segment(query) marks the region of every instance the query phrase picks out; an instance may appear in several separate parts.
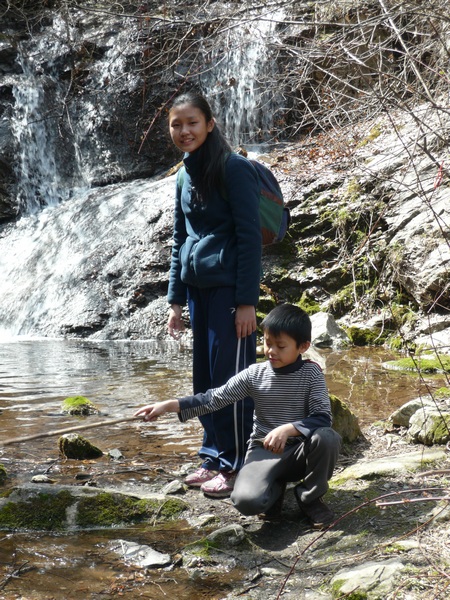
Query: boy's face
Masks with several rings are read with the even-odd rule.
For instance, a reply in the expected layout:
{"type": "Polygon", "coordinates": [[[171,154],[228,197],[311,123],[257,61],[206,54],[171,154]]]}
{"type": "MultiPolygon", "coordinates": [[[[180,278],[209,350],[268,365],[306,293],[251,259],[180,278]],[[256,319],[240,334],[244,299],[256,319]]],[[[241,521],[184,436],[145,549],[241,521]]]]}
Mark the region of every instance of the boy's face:
{"type": "Polygon", "coordinates": [[[281,333],[277,336],[275,336],[268,331],[264,331],[264,353],[266,357],[270,362],[274,368],[280,368],[294,363],[300,355],[307,351],[310,345],[310,342],[306,342],[298,346],[295,340],[285,333],[281,333]]]}

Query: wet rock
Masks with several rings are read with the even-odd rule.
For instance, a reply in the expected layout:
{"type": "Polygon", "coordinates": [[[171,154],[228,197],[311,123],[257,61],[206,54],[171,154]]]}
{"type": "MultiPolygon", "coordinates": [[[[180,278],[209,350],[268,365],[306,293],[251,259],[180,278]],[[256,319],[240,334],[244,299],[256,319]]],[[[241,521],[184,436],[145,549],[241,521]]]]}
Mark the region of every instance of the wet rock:
{"type": "Polygon", "coordinates": [[[118,540],[112,543],[112,548],[114,552],[122,556],[122,559],[127,563],[142,568],[155,568],[167,566],[171,564],[171,558],[168,554],[164,554],[157,551],[148,546],[125,540],[118,540]]]}
{"type": "Polygon", "coordinates": [[[72,415],[78,415],[85,416],[93,414],[98,414],[99,412],[98,408],[87,398],[82,396],[76,396],[72,397],[69,397],[64,400],[61,407],[63,412],[72,415]]]}
{"type": "Polygon", "coordinates": [[[55,483],[55,480],[50,478],[48,475],[44,474],[41,474],[34,476],[31,478],[31,482],[34,483],[44,483],[51,484],[55,483]]]}
{"type": "Polygon", "coordinates": [[[124,459],[124,455],[122,453],[119,449],[113,449],[109,451],[108,450],[108,455],[112,460],[117,461],[124,459]]]}
{"type": "Polygon", "coordinates": [[[7,472],[3,464],[0,464],[0,485],[3,485],[5,482],[7,478],[7,472]]]}
{"type": "Polygon", "coordinates": [[[0,498],[0,529],[9,530],[25,530],[57,531],[106,527],[114,527],[150,521],[168,521],[178,518],[187,507],[186,503],[177,498],[168,498],[159,494],[131,494],[109,489],[53,485],[54,486],[31,484],[9,490],[7,495],[0,498]]]}
{"type": "Polygon", "coordinates": [[[354,413],[349,408],[347,404],[334,395],[330,395],[333,420],[332,428],[340,434],[344,442],[350,443],[358,439],[362,434],[358,419],[354,413]]]}
{"type": "Polygon", "coordinates": [[[100,449],[78,434],[74,433],[69,433],[60,437],[58,443],[61,454],[66,458],[80,460],[93,459],[101,457],[103,453],[100,449]]]}
{"type": "Polygon", "coordinates": [[[331,314],[323,312],[319,312],[311,316],[312,330],[313,337],[312,341],[312,345],[319,348],[340,348],[351,343],[346,333],[336,322],[334,318],[331,314]]]}
{"type": "Polygon", "coordinates": [[[242,526],[236,524],[232,524],[225,527],[219,529],[215,531],[208,535],[206,539],[214,544],[218,547],[226,548],[232,546],[236,546],[240,544],[245,538],[245,531],[242,526]]]}

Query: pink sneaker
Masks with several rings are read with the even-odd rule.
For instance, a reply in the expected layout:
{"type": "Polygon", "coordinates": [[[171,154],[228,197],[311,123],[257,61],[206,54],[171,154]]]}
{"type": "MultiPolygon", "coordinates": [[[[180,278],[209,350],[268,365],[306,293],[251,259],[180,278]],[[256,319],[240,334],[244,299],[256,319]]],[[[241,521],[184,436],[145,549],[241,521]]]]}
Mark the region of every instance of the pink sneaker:
{"type": "Polygon", "coordinates": [[[200,467],[193,473],[192,473],[185,478],[185,482],[188,486],[193,487],[200,487],[206,482],[212,479],[217,475],[217,471],[205,469],[204,467],[200,467]]]}
{"type": "Polygon", "coordinates": [[[222,498],[229,497],[233,490],[236,477],[236,473],[223,472],[219,472],[215,477],[206,482],[201,485],[201,491],[207,496],[218,498],[222,498]]]}

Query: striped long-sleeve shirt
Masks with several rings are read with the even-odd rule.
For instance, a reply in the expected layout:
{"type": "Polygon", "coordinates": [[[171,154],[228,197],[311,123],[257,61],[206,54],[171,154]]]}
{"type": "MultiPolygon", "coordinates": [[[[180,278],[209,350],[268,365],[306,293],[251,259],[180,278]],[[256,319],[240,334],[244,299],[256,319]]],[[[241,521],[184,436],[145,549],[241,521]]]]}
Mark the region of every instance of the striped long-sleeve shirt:
{"type": "MultiPolygon", "coordinates": [[[[254,364],[231,378],[225,385],[191,396],[179,399],[180,409],[179,419],[182,421],[213,412],[248,396],[254,399],[254,423],[250,441],[250,448],[253,440],[265,437],[274,428],[288,423],[293,424],[302,436],[309,437],[316,428],[331,426],[331,410],[330,401],[323,372],[318,364],[308,360],[302,360],[300,356],[297,361],[291,365],[276,369],[268,362],[254,364]]],[[[289,438],[287,443],[292,443],[295,438],[289,438]]]]}

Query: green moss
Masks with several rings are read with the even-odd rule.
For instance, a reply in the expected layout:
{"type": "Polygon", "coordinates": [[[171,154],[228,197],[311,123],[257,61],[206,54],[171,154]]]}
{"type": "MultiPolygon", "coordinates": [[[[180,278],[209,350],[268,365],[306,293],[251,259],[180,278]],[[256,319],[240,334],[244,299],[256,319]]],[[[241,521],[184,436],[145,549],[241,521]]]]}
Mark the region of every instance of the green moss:
{"type": "Polygon", "coordinates": [[[434,394],[435,398],[441,400],[445,399],[450,398],[450,388],[446,387],[442,387],[437,390],[436,390],[434,394]]]}
{"type": "Polygon", "coordinates": [[[186,507],[185,503],[180,500],[171,498],[164,501],[139,499],[127,496],[116,495],[104,492],[94,497],[84,498],[79,501],[76,522],[79,527],[106,527],[116,525],[120,523],[129,524],[144,521],[156,516],[162,520],[175,519],[186,507]]]}
{"type": "Polygon", "coordinates": [[[450,372],[450,357],[445,355],[441,355],[436,357],[428,356],[407,357],[394,361],[389,361],[385,363],[388,367],[400,370],[411,371],[420,371],[424,373],[440,373],[444,372],[446,373],[450,372]]]}
{"type": "Polygon", "coordinates": [[[49,531],[62,529],[66,521],[66,510],[74,503],[74,499],[68,491],[63,491],[56,494],[39,493],[28,499],[16,502],[9,502],[0,508],[0,528],[7,529],[22,529],[45,530],[49,531]]]}
{"type": "Polygon", "coordinates": [[[399,336],[391,336],[387,341],[387,345],[390,349],[394,350],[399,351],[403,348],[404,344],[403,338],[399,336]]]}
{"type": "Polygon", "coordinates": [[[318,312],[320,312],[321,308],[319,303],[311,297],[307,291],[304,291],[300,299],[296,304],[305,311],[308,315],[312,315],[318,312]]]}
{"type": "Polygon", "coordinates": [[[87,398],[83,396],[76,396],[72,397],[69,397],[64,400],[61,406],[63,412],[72,415],[85,415],[96,414],[99,412],[97,407],[87,398]]]}
{"type": "Polygon", "coordinates": [[[370,283],[366,280],[356,280],[347,285],[342,287],[332,298],[330,304],[330,310],[337,315],[342,315],[354,309],[357,298],[367,296],[367,292],[370,287],[370,283]]]}
{"type": "Polygon", "coordinates": [[[3,485],[5,482],[7,478],[7,473],[6,469],[3,464],[0,463],[0,485],[3,485]]]}
{"type": "Polygon", "coordinates": [[[345,329],[352,343],[356,346],[365,346],[382,345],[384,341],[385,337],[379,328],[363,328],[352,326],[345,329]]]}
{"type": "Polygon", "coordinates": [[[376,125],[371,128],[371,129],[366,137],[358,143],[357,147],[361,148],[368,144],[379,137],[382,133],[380,125],[376,125]]]}
{"type": "Polygon", "coordinates": [[[205,538],[200,539],[202,540],[198,540],[189,544],[184,547],[184,550],[189,552],[191,554],[204,559],[207,560],[211,558],[211,549],[215,549],[219,546],[212,541],[205,538]]]}
{"type": "MultiPolygon", "coordinates": [[[[333,598],[339,598],[343,597],[342,595],[341,588],[348,582],[345,580],[335,580],[331,587],[331,591],[333,598]]],[[[345,600],[367,600],[368,597],[366,592],[360,591],[356,591],[345,594],[345,600]]]]}
{"type": "Polygon", "coordinates": [[[102,450],[97,447],[81,436],[75,433],[69,433],[71,434],[66,434],[60,437],[58,443],[61,454],[66,458],[80,460],[86,460],[100,458],[103,454],[102,450]]]}
{"type": "Polygon", "coordinates": [[[333,418],[333,429],[340,434],[344,442],[350,443],[359,438],[362,434],[357,417],[348,407],[347,404],[334,395],[330,394],[331,406],[333,418]]]}

